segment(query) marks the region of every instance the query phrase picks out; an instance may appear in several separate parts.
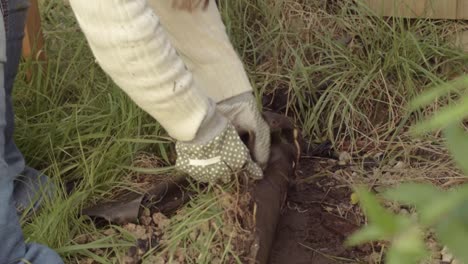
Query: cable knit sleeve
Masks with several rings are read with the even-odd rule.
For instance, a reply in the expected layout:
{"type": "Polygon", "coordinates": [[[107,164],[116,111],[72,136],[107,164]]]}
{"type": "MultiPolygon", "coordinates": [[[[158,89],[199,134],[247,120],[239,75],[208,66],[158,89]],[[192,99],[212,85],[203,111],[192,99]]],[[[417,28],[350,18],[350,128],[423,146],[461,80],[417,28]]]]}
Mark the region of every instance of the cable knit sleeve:
{"type": "Polygon", "coordinates": [[[146,0],[99,0],[95,1],[71,0],[71,5],[77,19],[99,64],[118,86],[122,89],[144,110],[156,119],[167,131],[174,138],[181,141],[188,141],[193,139],[204,117],[214,110],[214,104],[196,85],[191,74],[177,54],[160,23],[159,19],[149,6],[146,0]]]}

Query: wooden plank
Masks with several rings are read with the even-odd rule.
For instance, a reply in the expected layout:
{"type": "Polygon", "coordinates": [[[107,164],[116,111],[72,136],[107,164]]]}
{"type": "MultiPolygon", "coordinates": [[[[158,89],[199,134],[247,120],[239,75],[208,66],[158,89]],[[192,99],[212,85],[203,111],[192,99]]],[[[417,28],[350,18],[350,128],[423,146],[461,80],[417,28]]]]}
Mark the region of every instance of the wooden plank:
{"type": "Polygon", "coordinates": [[[457,19],[459,19],[468,20],[468,0],[458,0],[457,11],[457,19]]]}
{"type": "MultiPolygon", "coordinates": [[[[38,0],[32,0],[28,12],[25,27],[25,35],[23,39],[22,55],[24,59],[28,60],[37,61],[45,61],[47,60],[45,51],[43,34],[41,26],[40,12],[39,11],[38,0]]],[[[33,69],[28,69],[27,76],[28,80],[30,80],[33,73],[33,69]]],[[[34,67],[34,71],[38,71],[37,67],[34,67]]]]}
{"type": "Polygon", "coordinates": [[[370,8],[380,15],[385,16],[393,16],[413,18],[422,18],[445,19],[457,19],[457,6],[459,1],[468,1],[466,0],[365,0],[364,2],[368,4],[370,8]]]}
{"type": "Polygon", "coordinates": [[[42,31],[41,26],[41,22],[39,9],[38,4],[38,0],[32,0],[30,7],[28,11],[26,23],[25,28],[25,36],[23,40],[23,55],[25,58],[40,59],[45,60],[44,40],[42,31]]]}
{"type": "Polygon", "coordinates": [[[431,18],[439,18],[452,19],[456,19],[457,17],[457,10],[458,0],[430,0],[432,1],[427,1],[427,5],[429,9],[432,14],[431,18]]]}
{"type": "Polygon", "coordinates": [[[456,42],[457,44],[461,46],[464,51],[468,53],[468,30],[464,30],[466,31],[459,32],[457,33],[456,42]]]}

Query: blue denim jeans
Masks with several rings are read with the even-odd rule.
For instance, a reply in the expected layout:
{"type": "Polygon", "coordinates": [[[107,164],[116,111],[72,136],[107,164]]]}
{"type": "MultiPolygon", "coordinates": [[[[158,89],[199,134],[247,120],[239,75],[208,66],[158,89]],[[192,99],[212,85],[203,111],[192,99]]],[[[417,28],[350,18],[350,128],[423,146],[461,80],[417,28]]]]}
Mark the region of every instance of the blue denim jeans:
{"type": "Polygon", "coordinates": [[[34,243],[25,243],[16,208],[20,205],[29,201],[29,197],[42,183],[46,182],[46,177],[35,170],[26,167],[23,156],[16,146],[13,140],[14,122],[14,116],[12,104],[12,97],[13,83],[17,73],[21,52],[24,27],[29,1],[25,0],[9,0],[8,5],[8,32],[5,32],[4,20],[0,19],[0,239],[0,264],[21,263],[48,264],[58,264],[63,262],[57,253],[45,246],[34,243]]]}

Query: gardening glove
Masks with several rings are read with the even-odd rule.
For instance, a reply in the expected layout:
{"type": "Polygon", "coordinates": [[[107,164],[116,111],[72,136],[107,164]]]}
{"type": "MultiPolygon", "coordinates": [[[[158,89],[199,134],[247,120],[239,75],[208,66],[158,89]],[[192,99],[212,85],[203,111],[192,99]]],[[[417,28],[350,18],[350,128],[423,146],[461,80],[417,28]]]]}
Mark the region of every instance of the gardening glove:
{"type": "Polygon", "coordinates": [[[204,182],[215,183],[219,181],[226,183],[230,181],[233,173],[245,169],[249,176],[254,179],[261,179],[263,176],[263,172],[259,166],[252,161],[248,149],[241,140],[234,127],[224,116],[217,111],[214,111],[206,117],[200,127],[194,140],[187,142],[176,142],[176,150],[178,157],[176,163],[176,168],[186,173],[197,181],[204,182]]]}
{"type": "Polygon", "coordinates": [[[251,92],[247,92],[220,102],[217,106],[218,110],[233,124],[241,137],[248,134],[248,146],[252,155],[253,160],[259,164],[264,169],[266,166],[269,158],[270,150],[270,129],[268,125],[264,120],[260,112],[257,108],[255,98],[251,92]]]}

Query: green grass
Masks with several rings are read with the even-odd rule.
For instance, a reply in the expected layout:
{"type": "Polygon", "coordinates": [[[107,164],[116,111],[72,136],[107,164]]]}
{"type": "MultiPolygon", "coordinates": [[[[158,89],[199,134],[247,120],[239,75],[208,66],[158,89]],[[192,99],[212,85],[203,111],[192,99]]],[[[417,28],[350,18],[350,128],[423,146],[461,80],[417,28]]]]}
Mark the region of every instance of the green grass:
{"type": "MultiPolygon", "coordinates": [[[[57,250],[71,262],[81,255],[90,255],[88,248],[110,247],[122,251],[118,244],[129,246],[128,239],[105,238],[87,219],[78,215],[81,208],[113,193],[120,188],[125,188],[130,185],[124,181],[131,171],[126,168],[131,166],[139,150],[146,150],[159,155],[169,149],[167,138],[163,136],[160,126],[139,109],[127,96],[120,91],[102,71],[96,63],[68,7],[64,6],[62,1],[43,1],[41,8],[49,60],[46,72],[42,75],[36,75],[31,84],[24,81],[24,70],[18,75],[15,89],[16,125],[16,142],[25,155],[29,165],[41,169],[56,182],[58,187],[55,199],[47,203],[41,213],[24,224],[24,231],[28,240],[46,244],[57,250]],[[87,233],[93,233],[101,241],[75,247],[74,237],[87,233]],[[65,182],[78,181],[76,190],[71,196],[65,195],[65,182]]],[[[168,165],[168,160],[162,163],[168,165]]]]}
{"type": "MultiPolygon", "coordinates": [[[[448,21],[384,19],[370,15],[369,11],[354,5],[349,1],[334,5],[324,1],[294,0],[240,0],[234,1],[220,0],[222,15],[234,45],[245,63],[258,97],[281,89],[288,92],[288,113],[296,119],[312,142],[331,140],[338,149],[348,149],[353,155],[366,146],[369,154],[383,152],[389,161],[399,159],[414,162],[407,172],[383,181],[389,183],[410,178],[452,177],[458,174],[452,166],[438,136],[414,142],[407,132],[410,125],[444,105],[452,103],[451,99],[434,104],[422,111],[410,114],[405,105],[420,92],[464,72],[468,61],[468,56],[446,41],[454,29],[463,25],[448,21]],[[419,151],[426,151],[438,158],[436,163],[425,155],[418,155],[419,151]]],[[[25,155],[29,165],[41,169],[57,183],[56,198],[46,202],[43,210],[32,218],[22,222],[27,240],[46,244],[55,249],[71,264],[86,256],[100,263],[112,263],[118,261],[96,255],[91,249],[108,249],[107,254],[122,255],[135,239],[119,231],[115,236],[107,236],[84,217],[79,216],[80,209],[114,193],[119,189],[132,187],[127,178],[138,169],[132,165],[139,151],[147,151],[161,157],[161,167],[170,165],[173,157],[170,141],[157,123],[135,105],[102,71],[96,63],[68,7],[60,0],[42,0],[41,7],[49,60],[46,72],[42,75],[36,75],[31,83],[25,82],[25,62],[16,82],[15,101],[17,119],[16,142],[25,155]],[[91,234],[96,241],[78,245],[73,239],[84,234],[91,234]],[[78,181],[76,191],[70,195],[65,194],[65,182],[78,181]]],[[[206,193],[191,204],[184,212],[185,220],[175,220],[171,228],[170,246],[188,245],[190,230],[198,226],[186,223],[189,219],[195,222],[212,218],[222,222],[222,209],[213,202],[213,194],[206,193]],[[201,214],[196,214],[204,208],[212,208],[201,214]]],[[[218,240],[207,235],[193,245],[204,252],[198,263],[210,263],[209,245],[218,240]]],[[[164,170],[152,169],[152,174],[168,173],[164,170]]]]}
{"type": "Polygon", "coordinates": [[[233,184],[226,185],[228,186],[209,188],[203,191],[193,187],[199,192],[197,198],[188,203],[186,207],[171,218],[171,223],[163,239],[168,246],[155,255],[163,256],[169,263],[181,256],[185,257],[182,263],[235,263],[239,264],[243,263],[237,254],[236,247],[239,248],[241,242],[245,242],[242,237],[246,235],[245,227],[236,221],[240,212],[249,202],[240,194],[235,193],[233,184]]]}
{"type": "Polygon", "coordinates": [[[454,26],[454,22],[425,20],[413,21],[402,19],[387,19],[371,16],[371,12],[348,1],[332,6],[323,1],[244,1],[221,1],[225,7],[223,12],[228,29],[246,64],[257,87],[267,93],[279,88],[287,89],[291,108],[307,135],[320,140],[327,138],[339,145],[346,141],[389,139],[394,135],[404,132],[409,123],[415,119],[407,115],[406,103],[424,89],[449,78],[466,70],[468,56],[446,41],[454,26]],[[352,42],[347,45],[343,43],[343,39],[348,39],[352,42]]]}

